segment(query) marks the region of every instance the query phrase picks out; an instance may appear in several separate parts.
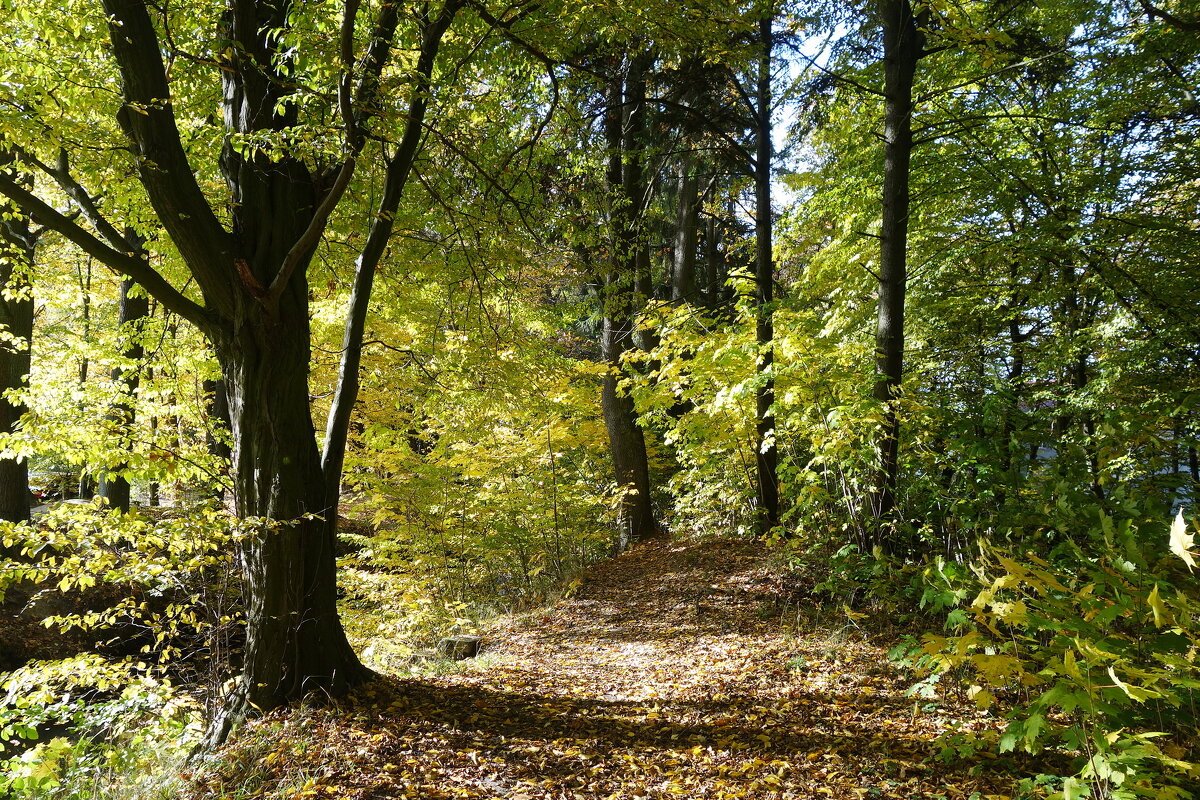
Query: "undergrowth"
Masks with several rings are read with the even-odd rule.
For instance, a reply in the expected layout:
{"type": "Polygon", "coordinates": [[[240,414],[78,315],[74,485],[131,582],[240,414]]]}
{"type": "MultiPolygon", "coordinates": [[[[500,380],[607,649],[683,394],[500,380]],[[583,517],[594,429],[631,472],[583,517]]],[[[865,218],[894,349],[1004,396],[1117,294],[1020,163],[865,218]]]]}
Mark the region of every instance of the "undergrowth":
{"type": "Polygon", "coordinates": [[[1027,791],[1053,789],[1051,797],[1071,799],[1191,798],[1200,780],[1197,715],[1200,695],[1200,591],[1193,573],[1192,534],[1180,513],[1169,530],[1161,523],[1116,520],[1102,512],[1093,517],[1094,525],[1057,540],[1040,555],[1030,547],[988,545],[971,564],[930,563],[925,569],[922,604],[943,613],[944,631],[912,638],[892,651],[897,659],[915,669],[920,679],[912,691],[917,697],[965,696],[1003,724],[982,733],[957,732],[943,738],[943,757],[974,757],[978,751],[1060,754],[1071,764],[1066,774],[1027,779],[1027,791]]]}

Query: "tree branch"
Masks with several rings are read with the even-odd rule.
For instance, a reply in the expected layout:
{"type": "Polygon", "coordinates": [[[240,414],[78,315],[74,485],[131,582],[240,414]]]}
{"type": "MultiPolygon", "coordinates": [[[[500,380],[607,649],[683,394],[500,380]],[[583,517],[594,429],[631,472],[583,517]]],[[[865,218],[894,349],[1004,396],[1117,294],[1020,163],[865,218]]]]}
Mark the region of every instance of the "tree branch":
{"type": "Polygon", "coordinates": [[[384,191],[357,264],[344,331],[342,355],[335,394],[328,415],[322,454],[322,472],[325,483],[326,521],[330,526],[335,523],[350,418],[359,390],[359,375],[366,318],[376,270],[385,250],[393,228],[395,214],[421,143],[434,66],[441,40],[465,0],[446,0],[437,17],[430,21],[426,5],[422,20],[420,52],[413,74],[414,80],[404,134],[396,151],[387,161],[384,191]]]}
{"type": "Polygon", "coordinates": [[[60,149],[58,161],[54,167],[49,166],[21,147],[13,147],[20,161],[38,169],[55,181],[92,227],[111,247],[127,254],[133,254],[141,248],[130,242],[100,212],[95,199],[70,172],[69,158],[66,149],[60,149]]]}
{"type": "Polygon", "coordinates": [[[289,250],[266,292],[265,301],[270,308],[277,302],[298,266],[305,262],[324,234],[329,218],[347,189],[355,170],[357,159],[365,143],[362,128],[375,112],[381,73],[388,60],[399,19],[396,3],[385,3],[381,8],[369,45],[362,61],[362,76],[352,98],[350,89],[355,71],[353,44],[355,20],[360,0],[351,0],[346,5],[340,31],[340,54],[342,62],[342,74],[339,81],[338,104],[345,131],[347,154],[333,184],[322,200],[305,230],[289,250]]]}
{"type": "Polygon", "coordinates": [[[1192,20],[1186,20],[1173,15],[1161,8],[1154,5],[1147,0],[1140,0],[1140,4],[1143,10],[1151,19],[1155,18],[1159,18],[1168,24],[1180,30],[1192,32],[1200,31],[1200,21],[1192,20]]]}
{"type": "Polygon", "coordinates": [[[103,0],[113,53],[119,69],[125,103],[116,116],[137,157],[139,178],[159,219],[197,281],[211,308],[230,313],[235,306],[236,279],[231,238],[218,220],[198,184],[180,138],[158,37],[144,0],[103,0]]]}
{"type": "Polygon", "coordinates": [[[206,309],[180,292],[145,261],[137,257],[117,250],[102,241],[64,214],[58,211],[24,187],[10,175],[0,172],[0,192],[47,229],[54,230],[108,267],[133,279],[167,308],[183,317],[207,332],[212,324],[206,309]]]}

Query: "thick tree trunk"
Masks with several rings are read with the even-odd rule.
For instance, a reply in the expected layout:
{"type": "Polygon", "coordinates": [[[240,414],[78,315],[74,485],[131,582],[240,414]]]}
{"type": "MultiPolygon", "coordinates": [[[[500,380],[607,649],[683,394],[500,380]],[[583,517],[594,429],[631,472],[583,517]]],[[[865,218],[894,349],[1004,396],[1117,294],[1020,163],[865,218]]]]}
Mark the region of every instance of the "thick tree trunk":
{"type": "MultiPolygon", "coordinates": [[[[34,310],[29,272],[34,262],[36,239],[27,216],[7,213],[11,210],[6,208],[4,218],[0,218],[0,316],[0,327],[6,336],[0,348],[0,399],[0,433],[7,434],[15,432],[26,409],[22,403],[8,396],[7,392],[20,390],[27,385],[31,366],[30,346],[33,333],[34,310]]],[[[0,519],[17,523],[30,519],[30,497],[28,463],[24,458],[0,458],[0,519]]]]}
{"type": "Polygon", "coordinates": [[[884,177],[883,181],[874,396],[884,407],[884,422],[878,438],[878,462],[870,512],[877,522],[868,545],[887,547],[894,524],[899,461],[900,420],[897,406],[902,382],[905,343],[904,320],[907,283],[907,259],[910,163],[913,146],[912,123],[912,91],[917,64],[922,55],[924,40],[909,0],[882,0],[881,5],[884,42],[885,112],[884,121],[884,177]]]}
{"type": "Polygon", "coordinates": [[[758,310],[756,328],[756,338],[759,350],[757,369],[760,377],[756,397],[756,426],[757,520],[759,532],[764,535],[780,524],[780,504],[777,469],[778,454],[775,438],[773,348],[773,293],[774,285],[771,186],[771,169],[773,156],[771,111],[772,101],[771,81],[773,34],[773,11],[767,11],[760,21],[761,54],[758,67],[757,90],[757,143],[755,164],[756,226],[756,247],[755,268],[758,310]]]}
{"type": "Polygon", "coordinates": [[[644,433],[637,424],[633,400],[626,394],[619,392],[617,387],[618,377],[610,371],[602,385],[602,406],[615,470],[622,493],[619,527],[620,531],[619,546],[622,550],[653,535],[657,529],[650,501],[650,485],[644,433]]]}
{"type": "Polygon", "coordinates": [[[622,492],[619,524],[621,549],[653,535],[657,531],[650,500],[649,470],[644,433],[638,425],[633,400],[618,390],[622,355],[633,346],[635,315],[645,300],[636,290],[643,268],[638,227],[644,193],[640,148],[645,145],[637,134],[644,118],[645,71],[649,66],[647,57],[639,55],[632,58],[624,75],[616,68],[610,85],[605,129],[609,153],[607,179],[614,203],[610,221],[612,248],[603,295],[602,356],[609,368],[603,382],[601,401],[618,486],[622,492]]]}
{"type": "Polygon", "coordinates": [[[337,696],[372,674],[361,664],[343,632],[336,605],[335,531],[322,520],[326,501],[315,431],[308,400],[309,330],[306,304],[297,301],[308,292],[299,279],[290,304],[285,296],[275,320],[264,314],[252,316],[234,337],[216,343],[228,398],[234,446],[232,455],[235,505],[238,517],[264,520],[242,547],[247,630],[240,683],[226,700],[208,734],[211,743],[221,742],[231,726],[255,709],[270,709],[315,691],[337,696]]]}
{"type": "MultiPolygon", "coordinates": [[[[133,365],[114,369],[112,377],[122,395],[110,410],[109,419],[123,439],[123,449],[131,451],[132,443],[129,434],[135,420],[135,406],[133,400],[140,381],[140,363],[144,358],[145,352],[141,337],[141,324],[149,315],[149,298],[142,293],[132,294],[136,283],[127,277],[120,285],[119,323],[127,343],[123,356],[133,365]]],[[[119,474],[105,474],[99,482],[98,495],[105,498],[111,507],[128,513],[131,500],[131,487],[127,478],[119,474]]],[[[127,463],[113,465],[112,469],[118,472],[127,468],[127,463]]]]}

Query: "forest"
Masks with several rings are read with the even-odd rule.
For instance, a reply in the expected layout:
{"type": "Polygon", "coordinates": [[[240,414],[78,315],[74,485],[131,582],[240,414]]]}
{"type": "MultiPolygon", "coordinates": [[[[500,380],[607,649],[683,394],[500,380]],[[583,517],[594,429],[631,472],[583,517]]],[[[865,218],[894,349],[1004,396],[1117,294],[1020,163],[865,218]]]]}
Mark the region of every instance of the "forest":
{"type": "Polygon", "coordinates": [[[0,798],[782,798],[1200,798],[1200,514],[1200,4],[1193,0],[68,0],[0,3],[0,798]]]}

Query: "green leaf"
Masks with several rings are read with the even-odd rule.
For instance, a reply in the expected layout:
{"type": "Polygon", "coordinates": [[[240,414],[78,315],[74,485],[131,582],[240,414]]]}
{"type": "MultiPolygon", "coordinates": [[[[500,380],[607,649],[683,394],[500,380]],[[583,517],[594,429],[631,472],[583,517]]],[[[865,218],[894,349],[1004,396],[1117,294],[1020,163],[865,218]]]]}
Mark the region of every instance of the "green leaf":
{"type": "Polygon", "coordinates": [[[1064,800],[1077,800],[1088,795],[1088,788],[1086,784],[1082,782],[1074,776],[1065,778],[1062,792],[1058,795],[1064,800]]]}

